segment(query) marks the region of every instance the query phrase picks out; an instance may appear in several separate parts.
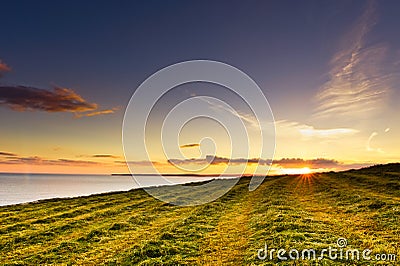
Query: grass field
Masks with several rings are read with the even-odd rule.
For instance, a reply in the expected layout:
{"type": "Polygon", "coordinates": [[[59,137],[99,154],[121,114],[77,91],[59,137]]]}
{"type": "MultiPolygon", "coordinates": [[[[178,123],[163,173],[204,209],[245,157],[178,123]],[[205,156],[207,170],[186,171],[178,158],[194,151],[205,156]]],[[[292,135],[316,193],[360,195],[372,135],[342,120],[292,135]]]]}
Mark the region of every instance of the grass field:
{"type": "MultiPolygon", "coordinates": [[[[45,264],[68,265],[231,265],[291,265],[317,265],[312,260],[282,261],[277,258],[260,260],[256,253],[267,244],[269,249],[314,249],[318,252],[330,246],[335,247],[338,237],[346,238],[348,244],[345,249],[372,249],[371,258],[376,254],[395,254],[400,262],[400,164],[391,164],[353,171],[297,176],[268,177],[258,189],[252,192],[248,191],[249,178],[242,178],[230,192],[218,200],[205,205],[190,207],[173,206],[154,199],[141,190],[68,199],[45,200],[35,203],[0,207],[0,265],[32,265],[45,264]]],[[[318,265],[375,265],[377,261],[334,259],[323,258],[318,265]]],[[[397,265],[394,261],[386,261],[384,265],[397,265]]]]}

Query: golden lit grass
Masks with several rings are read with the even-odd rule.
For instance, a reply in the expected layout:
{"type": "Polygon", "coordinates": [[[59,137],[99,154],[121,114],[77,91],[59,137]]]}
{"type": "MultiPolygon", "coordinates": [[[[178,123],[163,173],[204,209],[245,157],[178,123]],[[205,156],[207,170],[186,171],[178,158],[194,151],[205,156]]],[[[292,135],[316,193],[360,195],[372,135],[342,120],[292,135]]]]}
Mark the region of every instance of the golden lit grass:
{"type": "MultiPolygon", "coordinates": [[[[318,250],[334,245],[339,237],[347,238],[349,247],[362,249],[369,248],[376,253],[394,253],[400,258],[400,169],[399,164],[348,172],[270,177],[255,191],[248,192],[249,178],[242,178],[231,191],[216,201],[205,205],[190,207],[171,206],[152,198],[141,190],[68,199],[47,200],[28,204],[0,207],[0,265],[31,265],[46,264],[69,265],[272,265],[279,262],[282,266],[294,264],[277,260],[258,260],[256,251],[266,245],[272,248],[298,249],[311,248],[318,250]]],[[[342,265],[350,262],[324,260],[324,265],[342,265]]],[[[367,265],[371,262],[361,261],[349,263],[356,265],[367,265]]],[[[300,261],[302,265],[311,265],[312,261],[300,261]]]]}
{"type": "Polygon", "coordinates": [[[243,259],[243,253],[247,247],[247,243],[250,237],[248,229],[248,223],[250,211],[253,208],[252,201],[248,199],[248,195],[244,196],[242,201],[234,204],[231,209],[226,212],[220,219],[216,227],[213,231],[206,235],[203,241],[204,245],[202,255],[200,259],[201,264],[206,265],[226,265],[230,264],[234,265],[243,259]]]}

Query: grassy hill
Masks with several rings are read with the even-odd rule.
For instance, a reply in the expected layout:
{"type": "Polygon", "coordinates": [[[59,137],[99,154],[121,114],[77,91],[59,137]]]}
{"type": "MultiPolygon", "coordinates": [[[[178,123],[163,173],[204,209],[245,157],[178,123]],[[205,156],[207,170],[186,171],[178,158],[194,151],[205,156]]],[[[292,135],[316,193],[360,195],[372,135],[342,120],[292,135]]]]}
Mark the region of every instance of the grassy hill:
{"type": "MultiPolygon", "coordinates": [[[[267,244],[269,249],[314,249],[318,252],[330,246],[335,247],[339,237],[347,239],[347,247],[361,250],[372,249],[371,258],[376,254],[395,254],[400,262],[400,164],[391,164],[362,169],[336,173],[331,172],[306,176],[290,176],[268,177],[258,189],[252,192],[248,191],[249,178],[242,178],[230,192],[218,200],[208,204],[194,207],[171,206],[153,198],[142,190],[119,193],[114,193],[67,199],[46,200],[34,203],[0,207],[0,265],[32,265],[45,264],[68,265],[121,265],[275,265],[278,261],[282,265],[294,265],[294,261],[282,261],[277,258],[260,260],[256,253],[267,244]]],[[[354,261],[324,258],[319,265],[370,265],[378,263],[364,260],[354,261]]],[[[312,261],[299,259],[296,265],[316,265],[312,261]]],[[[385,261],[386,265],[394,265],[397,263],[385,261]]]]}

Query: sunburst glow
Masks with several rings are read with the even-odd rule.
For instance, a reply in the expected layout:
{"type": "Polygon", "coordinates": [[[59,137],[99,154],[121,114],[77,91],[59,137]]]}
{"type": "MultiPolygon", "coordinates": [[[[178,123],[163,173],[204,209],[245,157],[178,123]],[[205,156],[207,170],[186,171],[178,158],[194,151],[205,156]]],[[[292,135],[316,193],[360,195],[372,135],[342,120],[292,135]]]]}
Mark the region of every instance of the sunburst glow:
{"type": "Polygon", "coordinates": [[[304,167],[302,168],[282,168],[281,171],[282,174],[301,174],[303,175],[312,173],[311,169],[308,167],[304,167]]]}

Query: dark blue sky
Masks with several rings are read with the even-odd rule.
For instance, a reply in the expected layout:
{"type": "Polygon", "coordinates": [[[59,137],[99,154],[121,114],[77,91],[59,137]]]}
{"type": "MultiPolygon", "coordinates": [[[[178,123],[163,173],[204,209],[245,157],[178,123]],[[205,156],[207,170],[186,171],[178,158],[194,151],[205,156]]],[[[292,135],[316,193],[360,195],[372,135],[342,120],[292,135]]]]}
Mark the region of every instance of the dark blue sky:
{"type": "Polygon", "coordinates": [[[293,90],[301,90],[300,96],[311,93],[324,78],[324,71],[328,67],[326,63],[335,51],[339,37],[362,11],[365,1],[252,1],[247,3],[238,1],[167,1],[145,1],[141,2],[123,1],[116,3],[96,1],[79,2],[69,1],[42,1],[38,2],[22,1],[10,1],[2,3],[2,20],[6,22],[0,26],[3,37],[0,53],[0,57],[15,70],[8,74],[2,82],[47,87],[53,84],[73,88],[85,97],[106,105],[124,104],[134,88],[149,75],[162,67],[178,62],[191,59],[213,59],[231,64],[245,71],[259,83],[272,99],[279,101],[289,93],[293,96],[293,90]]]}
{"type": "MultiPolygon", "coordinates": [[[[396,127],[396,106],[400,97],[398,76],[400,63],[400,38],[398,32],[400,21],[400,2],[395,0],[377,1],[334,1],[83,1],[1,1],[0,85],[2,89],[0,95],[0,121],[2,125],[0,149],[26,154],[57,157],[61,154],[49,150],[59,146],[70,146],[61,156],[79,156],[84,153],[104,152],[121,154],[121,125],[125,107],[135,89],[154,72],[174,63],[195,59],[207,59],[225,62],[244,71],[256,81],[268,99],[276,120],[281,122],[282,138],[288,143],[277,153],[281,156],[306,157],[334,157],[340,153],[336,150],[329,153],[325,139],[316,150],[310,149],[308,134],[317,138],[339,132],[358,134],[359,143],[353,147],[354,155],[365,149],[365,144],[372,132],[396,127]],[[12,101],[24,95],[10,96],[11,88],[28,85],[40,101],[47,90],[52,91],[55,86],[74,90],[73,97],[83,96],[84,102],[71,102],[67,109],[59,110],[49,103],[38,108],[29,103],[34,112],[26,112],[27,106],[12,101]],[[74,119],[73,114],[77,109],[92,112],[93,116],[74,119]],[[359,114],[358,110],[366,111],[380,107],[384,115],[359,114]],[[116,106],[121,109],[112,114],[96,115],[95,112],[107,110],[112,112],[116,106]],[[299,143],[304,143],[296,149],[289,149],[299,143]],[[322,115],[331,117],[319,119],[322,115]],[[45,139],[47,144],[39,145],[45,139]]],[[[390,153],[378,160],[382,161],[397,158],[398,153],[390,153]]],[[[62,90],[47,96],[58,102],[62,90]]],[[[375,160],[371,157],[361,156],[358,160],[375,160]]],[[[203,89],[204,87],[193,87],[194,91],[203,89]]],[[[174,97],[178,100],[179,88],[174,97]]]]}

